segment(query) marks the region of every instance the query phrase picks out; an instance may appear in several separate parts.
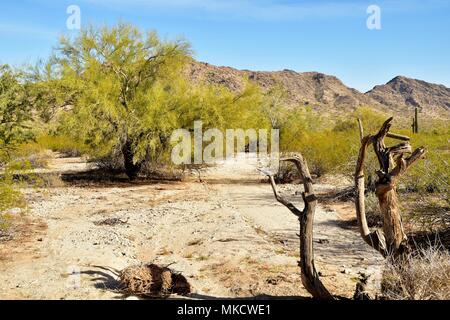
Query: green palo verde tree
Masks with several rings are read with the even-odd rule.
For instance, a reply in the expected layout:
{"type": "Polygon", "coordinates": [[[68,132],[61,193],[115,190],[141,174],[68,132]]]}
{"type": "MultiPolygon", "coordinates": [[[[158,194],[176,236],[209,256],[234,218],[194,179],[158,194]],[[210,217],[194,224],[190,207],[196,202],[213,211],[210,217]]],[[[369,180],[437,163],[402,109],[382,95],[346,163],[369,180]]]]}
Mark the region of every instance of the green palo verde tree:
{"type": "Polygon", "coordinates": [[[88,145],[94,156],[100,158],[117,154],[121,155],[126,173],[130,179],[134,179],[144,164],[159,162],[167,163],[173,143],[170,138],[175,129],[193,127],[194,121],[202,119],[204,129],[213,128],[257,128],[260,118],[258,111],[261,104],[262,95],[258,87],[247,82],[243,89],[236,93],[223,87],[190,81],[186,76],[186,65],[192,58],[189,44],[181,40],[170,42],[160,40],[155,32],[144,34],[134,27],[126,24],[120,24],[111,28],[87,29],[74,39],[63,38],[52,67],[53,77],[62,83],[61,87],[70,89],[62,94],[70,98],[73,109],[59,119],[61,130],[88,145]]]}
{"type": "Polygon", "coordinates": [[[20,207],[23,203],[23,199],[21,194],[14,184],[14,182],[8,166],[11,159],[11,153],[17,146],[17,145],[32,137],[27,124],[31,119],[31,113],[26,92],[21,74],[12,70],[11,68],[5,65],[0,65],[0,166],[1,170],[0,177],[0,231],[7,227],[6,218],[4,211],[13,206],[20,207]]]}
{"type": "Polygon", "coordinates": [[[31,112],[23,82],[21,80],[21,74],[14,71],[7,65],[0,65],[0,166],[9,160],[9,156],[12,149],[18,144],[30,138],[31,134],[27,125],[31,119],[31,112]]]}
{"type": "Polygon", "coordinates": [[[63,37],[55,56],[53,70],[57,72],[59,79],[73,88],[75,94],[70,95],[73,102],[73,109],[62,121],[63,126],[71,134],[80,138],[96,152],[98,156],[114,153],[122,154],[125,171],[130,179],[136,178],[144,160],[149,157],[159,146],[168,144],[170,138],[166,133],[173,120],[170,115],[165,115],[167,110],[163,110],[157,100],[172,90],[173,80],[178,78],[184,64],[190,56],[190,45],[182,40],[170,42],[160,40],[155,32],[142,33],[136,28],[127,24],[119,24],[111,28],[105,27],[98,29],[91,27],[84,30],[74,39],[63,37]]]}

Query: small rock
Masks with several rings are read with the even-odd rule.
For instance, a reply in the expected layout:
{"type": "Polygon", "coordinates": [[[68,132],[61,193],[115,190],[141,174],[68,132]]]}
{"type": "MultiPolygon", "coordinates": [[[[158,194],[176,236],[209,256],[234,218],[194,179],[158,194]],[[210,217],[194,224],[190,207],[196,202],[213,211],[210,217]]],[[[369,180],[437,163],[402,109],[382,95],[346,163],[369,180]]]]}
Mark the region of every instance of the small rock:
{"type": "Polygon", "coordinates": [[[351,270],[349,269],[342,269],[341,272],[343,274],[350,274],[351,272],[351,270]]]}

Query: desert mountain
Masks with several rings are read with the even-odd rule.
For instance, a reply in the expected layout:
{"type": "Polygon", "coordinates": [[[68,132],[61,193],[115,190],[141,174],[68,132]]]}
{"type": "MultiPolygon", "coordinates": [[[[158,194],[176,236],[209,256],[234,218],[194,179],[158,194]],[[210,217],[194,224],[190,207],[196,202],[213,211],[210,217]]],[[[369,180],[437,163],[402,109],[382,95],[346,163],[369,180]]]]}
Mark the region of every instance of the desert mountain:
{"type": "Polygon", "coordinates": [[[377,86],[365,94],[380,103],[392,109],[400,112],[406,109],[411,109],[417,107],[425,113],[433,115],[450,113],[450,89],[442,85],[434,84],[419,80],[398,76],[393,79],[386,84],[377,86]]]}
{"type": "Polygon", "coordinates": [[[272,72],[243,70],[239,70],[229,67],[221,67],[201,62],[193,61],[189,64],[188,71],[189,77],[195,81],[205,81],[209,83],[223,85],[234,91],[238,91],[242,89],[247,78],[256,83],[265,91],[278,83],[286,89],[288,96],[288,104],[293,106],[308,105],[317,110],[326,111],[332,114],[337,114],[351,111],[360,106],[369,106],[382,111],[398,113],[412,112],[417,105],[423,113],[432,116],[444,115],[450,117],[450,89],[443,86],[403,77],[398,77],[392,80],[385,85],[377,86],[372,90],[366,93],[362,93],[355,89],[346,86],[337,77],[315,72],[307,72],[301,73],[290,70],[276,71],[272,72]]]}

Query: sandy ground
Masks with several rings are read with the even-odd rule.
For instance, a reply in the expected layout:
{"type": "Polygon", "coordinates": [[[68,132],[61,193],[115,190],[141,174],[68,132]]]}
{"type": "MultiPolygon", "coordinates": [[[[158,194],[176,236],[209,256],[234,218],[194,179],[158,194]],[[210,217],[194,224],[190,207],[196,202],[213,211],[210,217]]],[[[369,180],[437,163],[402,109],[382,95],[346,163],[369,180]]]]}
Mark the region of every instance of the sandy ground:
{"type": "MultiPolygon", "coordinates": [[[[117,272],[130,264],[149,262],[166,265],[186,276],[195,290],[190,299],[211,299],[223,297],[270,297],[301,298],[310,296],[301,285],[298,265],[298,221],[287,209],[275,201],[269,184],[261,183],[262,177],[256,169],[254,161],[240,159],[227,161],[202,173],[202,183],[194,179],[187,182],[149,183],[54,183],[51,188],[24,190],[29,200],[29,209],[22,219],[22,227],[12,240],[0,242],[0,299],[125,299],[114,289],[117,284],[117,272]],[[114,219],[115,224],[105,224],[106,219],[114,219]]],[[[335,294],[349,297],[353,295],[359,271],[370,275],[376,284],[383,259],[363,242],[354,228],[346,227],[341,220],[347,213],[318,207],[315,221],[315,241],[316,265],[326,286],[335,294]]],[[[80,158],[55,158],[44,174],[55,175],[81,172],[87,169],[86,163],[80,158]]],[[[302,207],[300,196],[294,194],[303,188],[296,185],[287,185],[279,188],[302,207]]],[[[317,185],[318,190],[325,190],[331,186],[317,185]]]]}

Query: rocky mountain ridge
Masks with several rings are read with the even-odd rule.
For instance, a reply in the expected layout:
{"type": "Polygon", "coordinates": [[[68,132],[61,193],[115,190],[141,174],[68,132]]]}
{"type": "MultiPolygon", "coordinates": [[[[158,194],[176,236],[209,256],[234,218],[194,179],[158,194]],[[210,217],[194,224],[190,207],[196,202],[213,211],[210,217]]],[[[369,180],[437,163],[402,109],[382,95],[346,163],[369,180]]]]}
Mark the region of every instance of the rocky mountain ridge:
{"type": "Polygon", "coordinates": [[[222,85],[234,91],[242,90],[247,79],[258,84],[264,91],[280,83],[287,91],[287,104],[294,106],[310,106],[314,109],[335,114],[352,111],[360,106],[368,106],[385,112],[398,114],[413,113],[416,106],[424,114],[431,117],[450,117],[450,89],[442,85],[434,84],[419,80],[398,76],[385,84],[376,86],[365,94],[342,83],[337,77],[316,72],[298,72],[290,70],[274,71],[260,71],[240,70],[229,67],[221,67],[202,62],[193,61],[188,65],[187,72],[189,77],[194,81],[204,81],[208,83],[222,85]]]}

